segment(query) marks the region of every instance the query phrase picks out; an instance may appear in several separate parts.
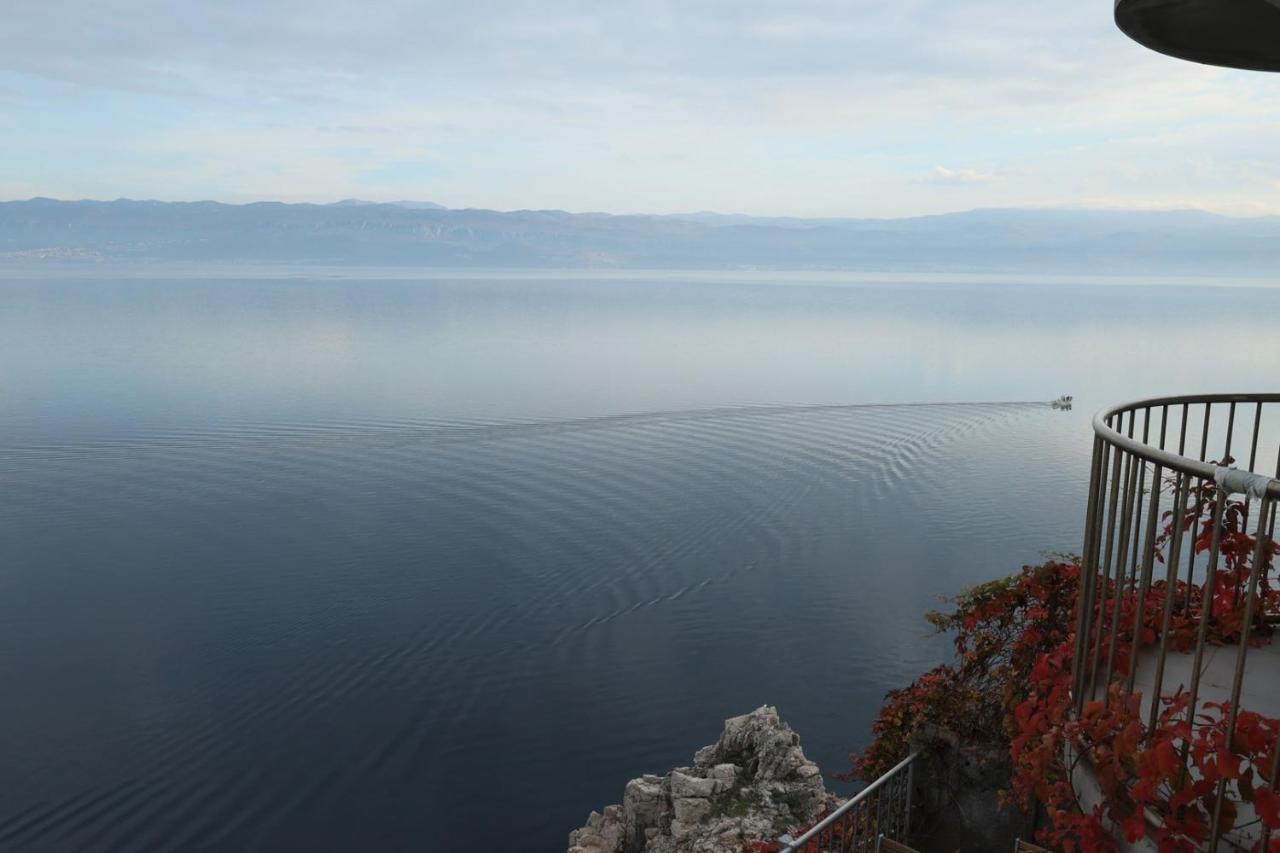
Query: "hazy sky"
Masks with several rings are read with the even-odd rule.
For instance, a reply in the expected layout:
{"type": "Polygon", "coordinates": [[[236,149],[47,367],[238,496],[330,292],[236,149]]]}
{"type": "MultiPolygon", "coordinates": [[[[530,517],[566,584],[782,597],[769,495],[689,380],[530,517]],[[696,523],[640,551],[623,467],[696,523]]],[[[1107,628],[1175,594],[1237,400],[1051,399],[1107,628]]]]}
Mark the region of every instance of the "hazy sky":
{"type": "Polygon", "coordinates": [[[667,212],[705,209],[763,214],[885,216],[1010,205],[1196,206],[1234,213],[1280,212],[1280,77],[1185,64],[1144,50],[1114,29],[1111,0],[841,0],[837,2],[521,0],[6,0],[0,49],[0,198],[57,197],[326,201],[348,197],[434,200],[449,206],[667,212]]]}

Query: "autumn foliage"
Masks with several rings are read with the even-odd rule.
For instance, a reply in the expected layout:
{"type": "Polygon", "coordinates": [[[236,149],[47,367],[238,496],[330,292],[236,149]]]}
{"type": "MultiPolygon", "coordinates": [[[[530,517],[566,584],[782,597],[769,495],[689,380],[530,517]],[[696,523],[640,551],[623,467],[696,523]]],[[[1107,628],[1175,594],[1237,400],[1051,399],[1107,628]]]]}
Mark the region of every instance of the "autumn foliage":
{"type": "MultiPolygon", "coordinates": [[[[1248,510],[1243,503],[1224,499],[1219,530],[1221,558],[1212,581],[1189,585],[1165,564],[1177,516],[1165,512],[1152,561],[1155,571],[1143,597],[1133,584],[1105,584],[1105,605],[1095,599],[1092,617],[1103,622],[1102,648],[1089,647],[1099,664],[1096,689],[1077,715],[1072,693],[1077,601],[1081,572],[1078,560],[1066,558],[1024,568],[1017,575],[970,589],[951,601],[951,611],[928,615],[935,628],[954,633],[956,660],[925,673],[910,686],[890,693],[873,726],[874,742],[854,760],[853,774],[871,780],[902,758],[915,734],[928,724],[950,730],[968,742],[1008,746],[1013,771],[1006,801],[1028,810],[1038,805],[1044,818],[1037,840],[1058,850],[1085,853],[1116,850],[1117,838],[1153,840],[1162,853],[1200,850],[1208,841],[1218,794],[1222,790],[1221,832],[1256,822],[1255,837],[1273,829],[1265,853],[1280,853],[1280,797],[1276,785],[1278,720],[1239,708],[1233,737],[1227,742],[1229,703],[1200,700],[1191,715],[1186,685],[1165,683],[1154,727],[1148,728],[1149,704],[1125,689],[1137,632],[1141,648],[1157,643],[1169,604],[1171,652],[1194,650],[1201,615],[1207,606],[1206,643],[1225,645],[1239,642],[1256,539],[1245,530],[1248,510]],[[1082,808],[1071,783],[1073,766],[1087,761],[1104,799],[1096,808],[1082,808]],[[1107,644],[1116,612],[1119,616],[1114,651],[1107,644]]],[[[1217,496],[1212,483],[1189,490],[1181,547],[1203,554],[1211,548],[1217,496]]],[[[1269,582],[1277,543],[1264,539],[1258,605],[1250,632],[1251,643],[1268,642],[1280,598],[1269,582]]]]}

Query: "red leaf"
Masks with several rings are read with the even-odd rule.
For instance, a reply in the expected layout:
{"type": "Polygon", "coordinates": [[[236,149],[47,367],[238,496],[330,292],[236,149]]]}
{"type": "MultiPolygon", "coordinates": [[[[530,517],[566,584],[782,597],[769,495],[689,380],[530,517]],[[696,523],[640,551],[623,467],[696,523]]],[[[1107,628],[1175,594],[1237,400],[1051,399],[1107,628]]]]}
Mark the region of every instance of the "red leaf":
{"type": "Polygon", "coordinates": [[[1269,789],[1260,787],[1255,790],[1254,809],[1265,825],[1273,829],[1280,829],[1280,795],[1269,789]]]}
{"type": "Polygon", "coordinates": [[[1170,741],[1165,740],[1156,745],[1155,750],[1156,765],[1162,775],[1169,776],[1178,768],[1181,763],[1177,752],[1170,741]]]}
{"type": "Polygon", "coordinates": [[[1144,837],[1146,832],[1146,826],[1144,816],[1141,809],[1135,809],[1131,815],[1122,822],[1122,826],[1126,842],[1135,843],[1144,837]]]}

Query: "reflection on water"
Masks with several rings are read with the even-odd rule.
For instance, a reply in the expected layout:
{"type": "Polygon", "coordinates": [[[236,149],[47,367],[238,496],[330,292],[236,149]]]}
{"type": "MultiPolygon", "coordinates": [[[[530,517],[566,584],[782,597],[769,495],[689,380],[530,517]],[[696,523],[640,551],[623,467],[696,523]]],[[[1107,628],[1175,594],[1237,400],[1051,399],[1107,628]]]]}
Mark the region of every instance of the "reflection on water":
{"type": "MultiPolygon", "coordinates": [[[[1091,412],[1104,402],[1167,391],[1262,387],[1277,363],[1264,312],[1231,320],[1233,350],[1213,344],[1227,290],[955,285],[743,286],[667,278],[651,281],[0,281],[0,673],[9,699],[0,733],[0,849],[557,849],[591,809],[617,799],[627,777],[683,763],[731,714],[775,702],[825,768],[862,743],[881,696],[948,652],[919,616],[943,594],[1078,543],[1091,412]],[[1167,343],[1170,325],[1196,320],[1204,344],[1167,343]],[[1048,406],[1064,390],[1077,396],[1073,412],[1048,406]],[[864,405],[930,400],[949,405],[864,405]]],[[[1275,309],[1280,293],[1251,290],[1251,301],[1275,309]]]]}

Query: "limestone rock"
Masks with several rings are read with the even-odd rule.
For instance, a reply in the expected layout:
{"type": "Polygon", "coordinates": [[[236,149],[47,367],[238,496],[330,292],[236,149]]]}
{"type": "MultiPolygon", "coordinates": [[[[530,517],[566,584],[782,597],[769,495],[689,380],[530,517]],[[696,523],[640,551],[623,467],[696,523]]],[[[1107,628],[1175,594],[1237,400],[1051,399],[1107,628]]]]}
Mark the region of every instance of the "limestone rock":
{"type": "Polygon", "coordinates": [[[782,833],[810,822],[820,810],[835,805],[825,792],[819,767],[804,756],[798,737],[769,705],[747,714],[727,720],[718,742],[695,752],[693,767],[675,768],[664,776],[647,775],[631,780],[625,788],[622,803],[591,814],[585,826],[569,834],[569,853],[739,853],[749,840],[774,840],[782,833]]]}
{"type": "Polygon", "coordinates": [[[585,826],[570,833],[569,842],[570,853],[613,853],[621,848],[622,840],[621,806],[611,805],[605,808],[603,813],[592,811],[585,826]]]}
{"type": "Polygon", "coordinates": [[[673,798],[688,798],[692,797],[703,798],[711,797],[716,791],[716,779],[685,775],[691,768],[675,769],[670,773],[670,782],[671,794],[673,798]]]}

